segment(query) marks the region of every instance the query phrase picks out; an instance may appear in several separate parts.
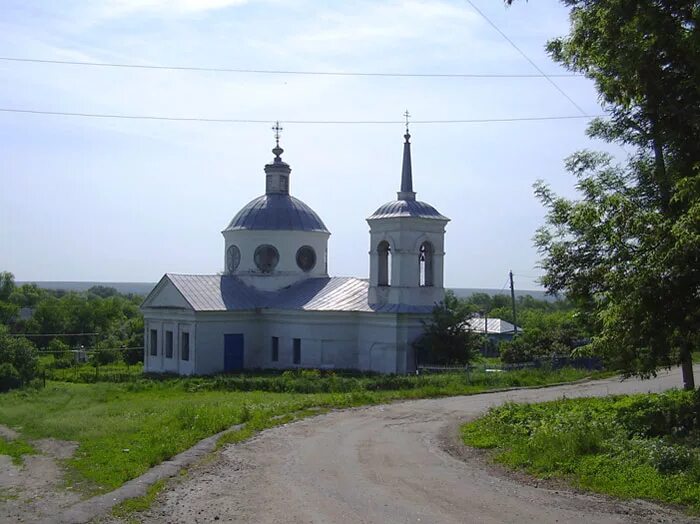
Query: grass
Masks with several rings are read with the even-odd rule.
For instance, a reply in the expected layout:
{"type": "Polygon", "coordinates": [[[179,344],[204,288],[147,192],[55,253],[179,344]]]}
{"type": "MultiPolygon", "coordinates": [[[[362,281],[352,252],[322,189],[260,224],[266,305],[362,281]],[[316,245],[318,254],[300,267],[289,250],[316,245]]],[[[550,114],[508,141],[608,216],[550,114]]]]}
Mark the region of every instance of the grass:
{"type": "Polygon", "coordinates": [[[140,497],[138,497],[127,499],[116,505],[112,509],[112,515],[121,518],[129,519],[134,513],[144,511],[150,508],[159,493],[162,491],[166,484],[166,480],[162,479],[157,481],[148,488],[146,494],[140,497]]]}
{"type": "Polygon", "coordinates": [[[31,445],[25,441],[20,439],[10,440],[0,437],[0,455],[10,456],[14,465],[21,465],[23,460],[22,455],[30,455],[38,453],[31,445]]]}
{"type": "Polygon", "coordinates": [[[462,434],[465,444],[479,448],[490,449],[494,460],[508,467],[524,470],[538,477],[564,479],[578,487],[623,498],[639,498],[683,506],[693,513],[700,513],[700,429],[696,411],[697,401],[692,392],[673,391],[668,393],[618,396],[595,399],[573,399],[529,405],[508,404],[491,410],[483,417],[462,427],[462,434]]]}
{"type": "Polygon", "coordinates": [[[77,453],[66,462],[73,487],[88,495],[111,490],[193,445],[201,439],[238,424],[247,423],[243,429],[225,434],[222,443],[239,441],[264,428],[314,413],[314,409],[335,409],[404,399],[476,393],[496,388],[543,385],[579,379],[590,373],[581,370],[563,369],[558,371],[528,370],[500,373],[473,373],[469,380],[461,373],[414,376],[343,376],[310,372],[287,373],[280,375],[249,375],[206,378],[176,378],[161,380],[144,379],[127,383],[97,383],[91,384],[48,382],[45,389],[28,389],[3,394],[0,404],[0,423],[17,428],[25,440],[49,437],[79,442],[77,453]]]}
{"type": "Polygon", "coordinates": [[[115,363],[96,367],[88,363],[79,364],[75,363],[69,367],[64,368],[56,367],[56,361],[52,355],[40,355],[40,362],[43,368],[43,372],[48,380],[79,383],[112,382],[131,382],[139,380],[143,377],[143,364],[128,365],[122,362],[115,363]]]}

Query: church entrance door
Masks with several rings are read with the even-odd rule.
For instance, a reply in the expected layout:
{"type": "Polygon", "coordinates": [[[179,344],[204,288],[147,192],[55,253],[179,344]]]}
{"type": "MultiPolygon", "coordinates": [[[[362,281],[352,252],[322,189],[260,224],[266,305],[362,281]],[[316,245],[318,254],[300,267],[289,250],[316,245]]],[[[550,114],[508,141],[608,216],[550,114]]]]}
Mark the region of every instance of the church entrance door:
{"type": "Polygon", "coordinates": [[[244,334],[224,334],[224,372],[228,373],[242,370],[244,365],[244,334]]]}

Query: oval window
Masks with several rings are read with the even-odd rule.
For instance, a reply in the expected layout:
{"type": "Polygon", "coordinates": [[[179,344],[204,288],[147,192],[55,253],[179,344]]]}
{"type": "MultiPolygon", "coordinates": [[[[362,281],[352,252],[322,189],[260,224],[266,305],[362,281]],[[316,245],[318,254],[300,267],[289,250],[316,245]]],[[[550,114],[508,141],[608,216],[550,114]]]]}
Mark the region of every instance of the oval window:
{"type": "Polygon", "coordinates": [[[297,266],[305,272],[309,272],[315,267],[316,263],[316,254],[313,248],[309,246],[303,246],[297,251],[296,258],[297,266]]]}
{"type": "Polygon", "coordinates": [[[271,245],[261,245],[256,250],[254,254],[254,261],[259,270],[266,273],[272,271],[277,265],[279,261],[279,254],[276,248],[271,245]]]}
{"type": "Polygon", "coordinates": [[[234,273],[238,267],[240,263],[241,254],[239,249],[236,245],[232,245],[227,249],[226,266],[228,273],[234,273]]]}

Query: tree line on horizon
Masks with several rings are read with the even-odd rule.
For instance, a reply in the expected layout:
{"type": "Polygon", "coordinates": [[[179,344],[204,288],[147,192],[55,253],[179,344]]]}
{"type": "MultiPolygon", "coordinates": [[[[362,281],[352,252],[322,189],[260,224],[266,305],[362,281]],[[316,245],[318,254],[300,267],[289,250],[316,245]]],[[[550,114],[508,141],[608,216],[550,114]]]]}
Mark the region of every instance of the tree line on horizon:
{"type": "Polygon", "coordinates": [[[0,272],[0,391],[27,384],[34,378],[39,370],[39,355],[52,355],[53,365],[57,367],[69,367],[75,364],[78,350],[97,366],[122,361],[128,364],[134,364],[143,360],[143,341],[144,323],[139,307],[143,297],[133,294],[121,294],[114,288],[98,285],[84,292],[44,289],[32,284],[16,285],[12,272],[0,272]]]}

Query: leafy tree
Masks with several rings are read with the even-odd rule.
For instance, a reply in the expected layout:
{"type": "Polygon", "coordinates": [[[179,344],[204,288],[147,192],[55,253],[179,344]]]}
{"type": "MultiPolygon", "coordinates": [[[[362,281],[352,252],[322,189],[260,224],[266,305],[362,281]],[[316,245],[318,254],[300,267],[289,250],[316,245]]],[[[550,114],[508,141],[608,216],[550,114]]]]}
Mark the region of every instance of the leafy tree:
{"type": "Polygon", "coordinates": [[[547,210],[546,224],[537,233],[535,242],[543,256],[544,284],[550,292],[565,291],[588,316],[597,333],[593,344],[627,373],[648,376],[659,366],[682,365],[685,388],[694,388],[691,351],[697,344],[700,321],[700,140],[700,35],[697,24],[700,14],[698,0],[561,0],[571,8],[571,34],[548,43],[549,55],[566,67],[593,79],[610,119],[594,121],[588,129],[591,136],[632,148],[627,165],[615,165],[607,155],[585,152],[574,154],[567,162],[567,169],[577,178],[580,200],[560,198],[541,182],[536,185],[536,194],[547,210]]]}
{"type": "Polygon", "coordinates": [[[0,301],[7,301],[14,290],[15,286],[14,275],[10,272],[4,271],[0,273],[0,301]]]}
{"type": "Polygon", "coordinates": [[[10,295],[8,300],[14,304],[18,305],[20,307],[29,307],[31,308],[36,306],[47,293],[35,284],[31,284],[24,284],[14,289],[10,295]]]}
{"type": "Polygon", "coordinates": [[[119,295],[118,290],[113,287],[99,285],[95,285],[88,289],[88,294],[92,294],[100,297],[101,298],[107,298],[119,295]]]}
{"type": "Polygon", "coordinates": [[[36,349],[30,341],[23,337],[9,336],[5,327],[0,326],[0,391],[5,391],[26,384],[34,378],[38,369],[38,361],[36,349]]]}
{"type": "Polygon", "coordinates": [[[16,304],[5,302],[0,301],[0,324],[9,325],[15,321],[19,314],[19,308],[16,304]]]}
{"type": "Polygon", "coordinates": [[[467,365],[476,359],[483,344],[483,338],[468,327],[467,321],[473,310],[468,304],[458,299],[452,292],[448,291],[443,302],[435,306],[432,313],[432,319],[428,322],[424,322],[425,333],[414,344],[420,362],[441,365],[467,365]]]}
{"type": "Polygon", "coordinates": [[[501,358],[505,362],[523,362],[555,356],[569,356],[575,348],[585,340],[585,331],[577,320],[577,314],[572,311],[565,311],[545,312],[535,309],[526,309],[519,318],[522,322],[523,330],[511,341],[502,343],[500,347],[501,358]]]}

